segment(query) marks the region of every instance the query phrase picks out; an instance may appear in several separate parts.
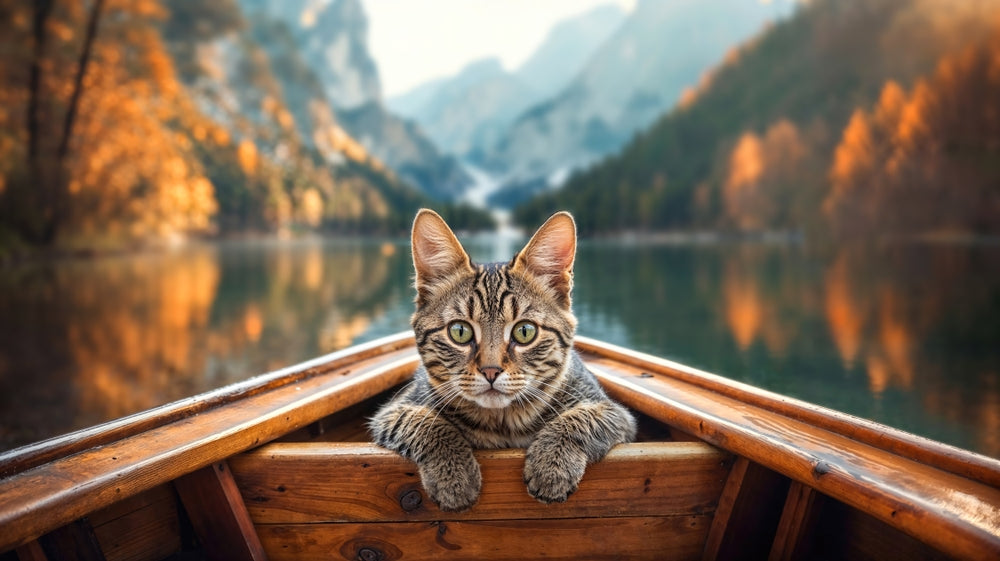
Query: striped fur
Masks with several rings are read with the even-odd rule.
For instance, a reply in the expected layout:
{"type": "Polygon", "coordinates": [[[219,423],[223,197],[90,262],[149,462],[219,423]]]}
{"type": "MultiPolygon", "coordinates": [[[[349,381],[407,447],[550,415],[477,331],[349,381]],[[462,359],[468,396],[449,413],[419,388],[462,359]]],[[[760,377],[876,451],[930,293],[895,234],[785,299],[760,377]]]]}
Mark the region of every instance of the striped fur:
{"type": "Polygon", "coordinates": [[[463,510],[473,505],[480,495],[481,475],[471,451],[478,448],[527,447],[524,477],[528,492],[543,503],[563,501],[576,489],[588,462],[600,461],[613,445],[634,439],[635,422],[629,411],[609,399],[571,347],[577,322],[571,311],[572,268],[576,245],[575,227],[569,213],[554,214],[509,263],[474,265],[444,221],[433,211],[421,210],[414,223],[412,244],[416,274],[417,308],[411,320],[422,362],[410,384],[374,415],[370,426],[375,442],[417,462],[424,488],[443,510],[463,510]],[[448,332],[456,320],[471,328],[472,337],[460,344],[448,332]],[[513,329],[527,322],[534,326],[534,338],[525,343],[518,342],[513,329]]]}

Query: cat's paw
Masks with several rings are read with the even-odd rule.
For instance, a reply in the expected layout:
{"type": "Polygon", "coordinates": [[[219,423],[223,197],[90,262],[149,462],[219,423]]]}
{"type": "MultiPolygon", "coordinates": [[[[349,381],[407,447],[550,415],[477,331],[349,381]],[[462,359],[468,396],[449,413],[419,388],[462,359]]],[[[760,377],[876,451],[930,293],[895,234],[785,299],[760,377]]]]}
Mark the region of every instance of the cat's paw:
{"type": "Polygon", "coordinates": [[[431,499],[444,511],[456,512],[466,510],[476,503],[480,495],[482,479],[479,465],[471,456],[466,460],[460,460],[438,463],[432,467],[421,467],[420,472],[422,484],[431,499]]]}
{"type": "Polygon", "coordinates": [[[579,448],[548,445],[536,442],[527,450],[524,472],[524,481],[531,496],[543,503],[564,502],[576,490],[585,470],[587,462],[586,455],[579,448]]]}

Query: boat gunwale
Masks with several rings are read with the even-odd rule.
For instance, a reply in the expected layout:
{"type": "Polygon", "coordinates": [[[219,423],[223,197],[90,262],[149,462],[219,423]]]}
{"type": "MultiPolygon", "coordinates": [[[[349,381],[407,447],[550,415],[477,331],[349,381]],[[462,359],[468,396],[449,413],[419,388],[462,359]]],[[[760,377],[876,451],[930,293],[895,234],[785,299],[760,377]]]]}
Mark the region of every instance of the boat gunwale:
{"type": "Polygon", "coordinates": [[[336,368],[232,402],[101,445],[97,445],[56,458],[33,468],[0,479],[0,525],[5,531],[0,534],[0,552],[18,546],[82,517],[159,485],[173,481],[214,463],[271,441],[328,415],[331,410],[341,410],[409,380],[419,360],[413,348],[413,340],[403,340],[407,344],[382,352],[368,352],[361,358],[347,353],[336,368]]]}
{"type": "Polygon", "coordinates": [[[353,346],[267,373],[262,374],[212,390],[119,418],[9,450],[0,453],[0,479],[12,476],[57,459],[120,440],[229,404],[301,381],[367,358],[411,346],[414,338],[412,332],[405,331],[353,346]]]}
{"type": "Polygon", "coordinates": [[[891,452],[902,457],[995,487],[1000,487],[1000,460],[914,434],[870,420],[763,389],[666,359],[583,336],[576,336],[574,345],[579,352],[591,353],[641,369],[645,369],[808,424],[871,446],[891,452]]]}
{"type": "MultiPolygon", "coordinates": [[[[1000,488],[1000,461],[836,411],[754,387],[657,357],[584,337],[576,337],[576,347],[582,354],[618,363],[644,373],[648,372],[692,386],[828,432],[915,462],[995,488],[1000,488]]],[[[39,443],[37,448],[30,446],[18,449],[0,457],[7,460],[35,461],[39,473],[45,473],[47,463],[66,459],[77,454],[86,454],[112,443],[158,429],[169,430],[168,425],[208,411],[228,411],[227,407],[240,407],[240,399],[261,400],[271,391],[289,392],[288,385],[298,382],[318,382],[317,376],[337,370],[350,370],[352,364],[377,359],[380,355],[416,351],[411,332],[404,332],[321,357],[121,419],[39,443]],[[81,435],[81,442],[72,442],[73,435],[81,435]],[[45,454],[57,456],[45,459],[45,454]]],[[[198,462],[221,461],[234,453],[251,448],[256,442],[241,442],[218,450],[201,449],[198,455],[198,462]]],[[[160,471],[163,467],[175,474],[192,466],[180,466],[182,455],[146,459],[141,471],[160,471]]],[[[54,495],[34,498],[34,504],[49,512],[64,499],[54,495]]],[[[56,520],[31,523],[36,538],[39,531],[49,531],[56,520]]],[[[161,482],[165,475],[161,472],[156,478],[135,485],[131,493],[142,491],[141,485],[161,482]]],[[[248,434],[257,426],[248,421],[240,430],[248,434]]],[[[24,468],[17,474],[0,473],[0,482],[28,470],[24,468]]],[[[24,510],[17,514],[8,513],[20,518],[28,514],[24,510]]],[[[732,452],[723,442],[714,444],[732,452]]],[[[61,513],[62,518],[80,513],[61,513]]],[[[81,488],[73,491],[79,495],[85,491],[81,488]]],[[[404,379],[400,373],[394,384],[404,379]]],[[[414,352],[413,365],[418,360],[414,352]]],[[[315,414],[320,406],[314,404],[315,414]]],[[[93,477],[103,476],[95,471],[93,477]]]]}

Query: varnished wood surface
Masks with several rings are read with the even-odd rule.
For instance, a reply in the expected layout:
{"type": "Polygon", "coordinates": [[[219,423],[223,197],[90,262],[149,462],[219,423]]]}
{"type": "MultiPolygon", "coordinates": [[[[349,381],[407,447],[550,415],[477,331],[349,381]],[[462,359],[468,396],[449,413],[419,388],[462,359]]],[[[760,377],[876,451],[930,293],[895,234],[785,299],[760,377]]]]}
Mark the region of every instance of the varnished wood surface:
{"type": "Polygon", "coordinates": [[[168,485],[161,485],[103,509],[88,516],[104,555],[107,561],[161,561],[181,548],[180,526],[176,495],[168,485]]]}
{"type": "Polygon", "coordinates": [[[369,444],[325,443],[274,443],[231,458],[229,464],[255,524],[290,523],[524,519],[712,514],[731,464],[731,456],[704,443],[662,442],[619,445],[602,461],[589,466],[577,492],[564,503],[543,505],[527,494],[523,480],[524,450],[485,450],[475,452],[482,470],[483,488],[477,505],[463,513],[446,513],[439,510],[422,489],[415,464],[390,451],[369,444]]]}
{"type": "Polygon", "coordinates": [[[579,336],[574,339],[577,350],[634,368],[650,374],[654,373],[687,383],[762,409],[821,428],[919,462],[961,475],[1000,488],[1000,460],[988,457],[915,435],[875,422],[771,392],[671,361],[588,338],[579,336]]]}
{"type": "MultiPolygon", "coordinates": [[[[828,522],[858,535],[841,542],[851,554],[879,554],[879,538],[898,529],[914,537],[904,551],[920,553],[925,542],[959,559],[1000,559],[1000,462],[860,419],[766,392],[652,357],[581,338],[579,346],[611,394],[625,404],[671,426],[670,431],[703,440],[789,478],[830,498],[817,523],[815,506],[789,495],[791,516],[805,508],[806,514],[781,543],[793,545],[795,536],[828,522]]],[[[349,350],[336,356],[336,368],[320,360],[228,388],[85,431],[37,445],[2,455],[0,467],[20,473],[0,480],[0,552],[16,547],[88,514],[311,424],[404,382],[418,362],[410,335],[403,334],[369,345],[358,357],[349,350]]],[[[352,526],[363,535],[370,522],[259,523],[263,545],[295,550],[310,535],[319,540],[304,549],[303,555],[339,541],[352,526]]],[[[704,546],[712,516],[708,513],[669,516],[623,516],[630,528],[671,527],[681,532],[678,519],[696,520],[697,527],[678,542],[697,537],[704,546]]],[[[478,555],[489,542],[484,529],[510,528],[509,521],[460,519],[445,528],[468,538],[463,551],[478,555]]],[[[421,543],[431,520],[400,519],[384,526],[421,543]]],[[[582,515],[545,521],[555,532],[599,533],[582,515]]],[[[440,550],[433,534],[426,534],[437,545],[413,546],[416,557],[440,550]]],[[[356,424],[344,430],[357,439],[361,426],[356,424]]],[[[317,508],[307,505],[305,514],[315,517],[317,508]]],[[[321,512],[318,520],[336,519],[321,512]]],[[[383,497],[400,498],[383,489],[383,497]]],[[[247,498],[250,512],[257,507],[247,498]]]]}
{"type": "Polygon", "coordinates": [[[412,346],[344,365],[322,375],[312,376],[172,423],[41,465],[0,481],[0,551],[14,547],[93,511],[196,470],[299,428],[396,385],[411,376],[418,359],[412,346]]]}
{"type": "Polygon", "coordinates": [[[217,407],[242,400],[277,388],[332,371],[357,361],[412,347],[414,343],[412,333],[406,332],[333,353],[287,368],[253,378],[119,419],[0,453],[0,477],[6,477],[55,459],[157,428],[217,407]]]}
{"type": "Polygon", "coordinates": [[[471,559],[508,560],[541,559],[573,561],[586,560],[629,560],[694,561],[699,559],[711,515],[692,516],[555,519],[543,520],[427,522],[410,522],[375,524],[353,523],[328,524],[263,525],[258,528],[260,536],[271,561],[315,561],[368,559],[381,561],[408,560],[471,559]]]}
{"type": "Polygon", "coordinates": [[[989,560],[1000,559],[1000,489],[895,454],[847,437],[701,387],[612,359],[589,355],[584,358],[614,398],[682,430],[818,490],[959,558],[989,560]]]}
{"type": "Polygon", "coordinates": [[[771,547],[789,482],[787,478],[750,461],[743,457],[738,457],[726,482],[706,542],[702,561],[738,561],[746,559],[764,559],[771,547]]]}
{"type": "Polygon", "coordinates": [[[801,545],[812,541],[809,533],[815,518],[813,507],[817,494],[815,490],[797,481],[793,481],[789,488],[786,500],[768,559],[770,561],[791,561],[804,558],[801,545]]]}
{"type": "Polygon", "coordinates": [[[210,561],[265,561],[267,558],[228,465],[227,461],[220,461],[176,479],[174,484],[206,555],[210,561]]]}

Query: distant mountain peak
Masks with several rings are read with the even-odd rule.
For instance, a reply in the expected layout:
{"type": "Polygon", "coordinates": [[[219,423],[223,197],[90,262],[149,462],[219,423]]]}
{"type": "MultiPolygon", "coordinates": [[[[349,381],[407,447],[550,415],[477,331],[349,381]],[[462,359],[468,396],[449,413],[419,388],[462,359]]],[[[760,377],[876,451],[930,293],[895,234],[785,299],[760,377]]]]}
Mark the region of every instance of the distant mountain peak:
{"type": "Polygon", "coordinates": [[[305,36],[303,45],[307,58],[320,77],[329,99],[337,109],[353,109],[376,100],[381,100],[382,90],[376,64],[368,49],[368,21],[360,0],[333,0],[315,14],[315,23],[310,27],[302,30],[305,36]]]}

